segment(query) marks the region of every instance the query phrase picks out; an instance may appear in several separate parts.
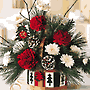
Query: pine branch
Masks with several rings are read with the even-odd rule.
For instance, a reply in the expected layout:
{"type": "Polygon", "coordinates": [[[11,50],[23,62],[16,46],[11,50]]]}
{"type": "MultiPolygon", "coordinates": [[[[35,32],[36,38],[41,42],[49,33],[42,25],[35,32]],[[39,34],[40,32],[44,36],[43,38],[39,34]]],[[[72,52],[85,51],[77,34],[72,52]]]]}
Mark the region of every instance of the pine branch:
{"type": "Polygon", "coordinates": [[[74,69],[72,70],[70,70],[66,71],[70,74],[67,75],[68,79],[67,77],[68,81],[69,81],[73,83],[78,84],[77,80],[76,79],[78,79],[80,81],[84,82],[82,78],[83,78],[83,76],[79,74],[81,73],[74,69]]]}
{"type": "MultiPolygon", "coordinates": [[[[87,46],[86,42],[87,44],[87,42],[85,38],[84,37],[80,37],[82,36],[81,33],[82,32],[78,32],[72,39],[71,44],[74,44],[80,47],[85,46],[87,46]]],[[[73,33],[73,35],[74,35],[74,34],[73,33]]]]}
{"type": "Polygon", "coordinates": [[[5,45],[3,46],[11,47],[7,45],[0,42],[0,44],[5,45]]]}
{"type": "Polygon", "coordinates": [[[82,32],[78,32],[73,38],[74,39],[76,39],[82,36],[81,33],[82,32]]]}
{"type": "Polygon", "coordinates": [[[10,76],[11,75],[7,75],[4,79],[5,80],[9,78],[10,76]]]}
{"type": "Polygon", "coordinates": [[[78,83],[70,74],[69,79],[72,84],[74,84],[78,85],[78,83]]]}
{"type": "Polygon", "coordinates": [[[16,69],[7,81],[7,83],[13,84],[12,83],[14,82],[15,82],[15,81],[20,75],[24,70],[23,68],[19,68],[17,67],[16,69]]]}
{"type": "Polygon", "coordinates": [[[9,44],[11,44],[12,46],[12,44],[2,37],[0,35],[0,39],[1,38],[9,44]]]}
{"type": "MultiPolygon", "coordinates": [[[[5,74],[9,74],[9,77],[11,73],[13,73],[13,72],[16,68],[13,68],[12,70],[8,71],[5,72],[5,70],[7,70],[7,69],[4,69],[4,73],[1,75],[4,76],[5,74]]],[[[9,69],[8,69],[9,70],[9,69]]]]}
{"type": "Polygon", "coordinates": [[[37,14],[40,14],[37,12],[37,8],[35,7],[36,16],[41,16],[37,14]]]}
{"type": "Polygon", "coordinates": [[[73,28],[74,24],[72,23],[76,23],[72,20],[74,19],[70,20],[65,24],[67,25],[64,25],[63,30],[67,31],[66,30],[68,31],[73,28]]]}

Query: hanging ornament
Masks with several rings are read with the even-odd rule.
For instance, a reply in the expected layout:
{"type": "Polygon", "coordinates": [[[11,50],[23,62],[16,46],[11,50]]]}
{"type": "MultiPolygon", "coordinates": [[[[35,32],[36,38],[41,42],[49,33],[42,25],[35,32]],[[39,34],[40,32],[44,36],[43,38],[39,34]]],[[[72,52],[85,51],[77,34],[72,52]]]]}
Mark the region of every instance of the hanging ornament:
{"type": "Polygon", "coordinates": [[[35,80],[38,81],[46,79],[45,78],[44,74],[40,71],[41,72],[35,72],[35,80]]]}
{"type": "Polygon", "coordinates": [[[16,43],[13,47],[13,52],[16,53],[23,49],[24,44],[25,45],[24,41],[20,41],[16,43]]]}
{"type": "Polygon", "coordinates": [[[37,38],[33,35],[34,36],[30,37],[29,36],[28,45],[30,48],[34,48],[34,47],[38,46],[38,45],[40,42],[38,38],[37,38]]]}
{"type": "Polygon", "coordinates": [[[55,65],[55,60],[52,56],[48,56],[48,55],[44,57],[41,62],[43,68],[47,70],[51,70],[54,69],[55,65]]]}
{"type": "Polygon", "coordinates": [[[21,39],[25,39],[27,37],[27,33],[25,31],[21,31],[19,35],[21,39]]]}

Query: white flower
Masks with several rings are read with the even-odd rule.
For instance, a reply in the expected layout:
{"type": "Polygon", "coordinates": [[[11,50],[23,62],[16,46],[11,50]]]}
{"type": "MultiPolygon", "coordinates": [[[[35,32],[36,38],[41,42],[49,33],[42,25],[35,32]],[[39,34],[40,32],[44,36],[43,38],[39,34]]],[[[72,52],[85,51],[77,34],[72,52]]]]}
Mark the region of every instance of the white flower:
{"type": "Polygon", "coordinates": [[[69,48],[71,48],[71,51],[79,54],[79,58],[81,56],[81,52],[80,48],[75,45],[73,45],[69,48]]]}
{"type": "Polygon", "coordinates": [[[85,65],[86,65],[88,61],[88,59],[87,58],[83,59],[84,66],[85,65]]]}
{"type": "Polygon", "coordinates": [[[50,10],[50,6],[48,2],[45,1],[49,1],[47,0],[43,1],[43,2],[40,0],[39,1],[37,0],[37,2],[36,7],[40,10],[49,11],[50,10]]]}
{"type": "Polygon", "coordinates": [[[81,52],[80,48],[75,45],[73,45],[69,48],[71,48],[71,51],[79,53],[81,52]]]}
{"type": "Polygon", "coordinates": [[[62,62],[60,62],[66,65],[64,66],[71,68],[72,65],[73,67],[74,61],[73,59],[72,56],[65,54],[67,55],[63,54],[62,55],[60,59],[62,62]]]}
{"type": "Polygon", "coordinates": [[[18,41],[13,47],[13,52],[16,53],[20,51],[23,47],[25,45],[24,41],[18,41]]]}
{"type": "Polygon", "coordinates": [[[48,5],[37,5],[36,7],[40,10],[49,11],[50,10],[50,6],[48,5]]]}
{"type": "Polygon", "coordinates": [[[6,66],[7,66],[10,60],[10,52],[8,50],[8,52],[4,54],[3,61],[3,65],[6,66]]]}
{"type": "Polygon", "coordinates": [[[60,54],[59,53],[60,46],[59,48],[58,45],[54,43],[52,44],[50,44],[44,47],[46,48],[45,52],[49,53],[48,54],[56,55],[60,54]]]}

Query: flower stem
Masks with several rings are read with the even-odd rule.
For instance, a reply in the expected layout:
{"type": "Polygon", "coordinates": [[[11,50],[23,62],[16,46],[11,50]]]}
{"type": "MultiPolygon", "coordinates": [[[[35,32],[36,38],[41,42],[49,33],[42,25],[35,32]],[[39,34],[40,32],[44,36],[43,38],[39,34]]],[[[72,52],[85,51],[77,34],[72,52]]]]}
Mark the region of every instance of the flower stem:
{"type": "Polygon", "coordinates": [[[30,22],[30,17],[29,13],[28,6],[27,2],[24,0],[23,0],[26,5],[28,14],[29,19],[28,19],[30,22]]]}
{"type": "MultiPolygon", "coordinates": [[[[75,4],[78,0],[76,0],[73,4],[66,12],[64,15],[65,18],[66,15],[75,4]]],[[[56,31],[56,29],[62,24],[60,23],[59,24],[55,29],[54,31],[56,31]]],[[[60,22],[61,18],[59,21],[60,22]]]]}
{"type": "Polygon", "coordinates": [[[30,13],[36,1],[37,0],[34,0],[34,2],[29,12],[30,13]]]}
{"type": "Polygon", "coordinates": [[[34,0],[34,2],[29,12],[30,13],[36,1],[37,0],[34,0]]]}
{"type": "Polygon", "coordinates": [[[20,11],[20,15],[24,18],[28,20],[29,20],[29,19],[22,15],[20,11]]]}
{"type": "Polygon", "coordinates": [[[75,1],[72,6],[68,9],[64,15],[65,18],[66,14],[71,10],[69,9],[73,9],[72,8],[78,0],[75,0],[75,1]]]}
{"type": "Polygon", "coordinates": [[[30,21],[30,15],[29,15],[36,1],[36,0],[34,2],[29,12],[28,7],[28,5],[26,1],[24,0],[23,0],[26,5],[27,9],[28,15],[29,18],[27,18],[21,14],[21,11],[20,14],[21,16],[26,19],[30,21]]]}

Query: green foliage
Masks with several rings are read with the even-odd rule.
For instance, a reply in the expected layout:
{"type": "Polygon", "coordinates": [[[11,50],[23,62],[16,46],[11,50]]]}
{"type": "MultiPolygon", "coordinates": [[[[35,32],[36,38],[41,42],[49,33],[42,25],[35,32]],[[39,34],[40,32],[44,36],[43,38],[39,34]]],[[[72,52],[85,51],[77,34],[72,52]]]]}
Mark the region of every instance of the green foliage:
{"type": "Polygon", "coordinates": [[[4,80],[7,80],[6,83],[11,84],[15,82],[15,81],[20,75],[24,70],[24,69],[19,66],[19,65],[14,62],[10,62],[12,63],[9,63],[8,67],[4,68],[6,67],[1,68],[0,71],[1,73],[2,71],[2,75],[4,78],[4,80]]]}
{"type": "Polygon", "coordinates": [[[63,30],[64,31],[68,31],[73,28],[75,22],[72,20],[74,19],[70,20],[65,24],[67,25],[64,25],[63,30]]]}
{"type": "Polygon", "coordinates": [[[13,46],[15,43],[15,41],[8,39],[7,41],[11,43],[12,43],[12,45],[10,44],[5,43],[7,42],[3,42],[1,46],[0,47],[0,57],[3,57],[6,52],[11,51],[13,46]]]}
{"type": "Polygon", "coordinates": [[[86,44],[87,42],[85,38],[86,37],[81,37],[81,32],[78,32],[73,38],[70,44],[72,45],[72,44],[76,45],[81,48],[88,45],[86,44]]]}

